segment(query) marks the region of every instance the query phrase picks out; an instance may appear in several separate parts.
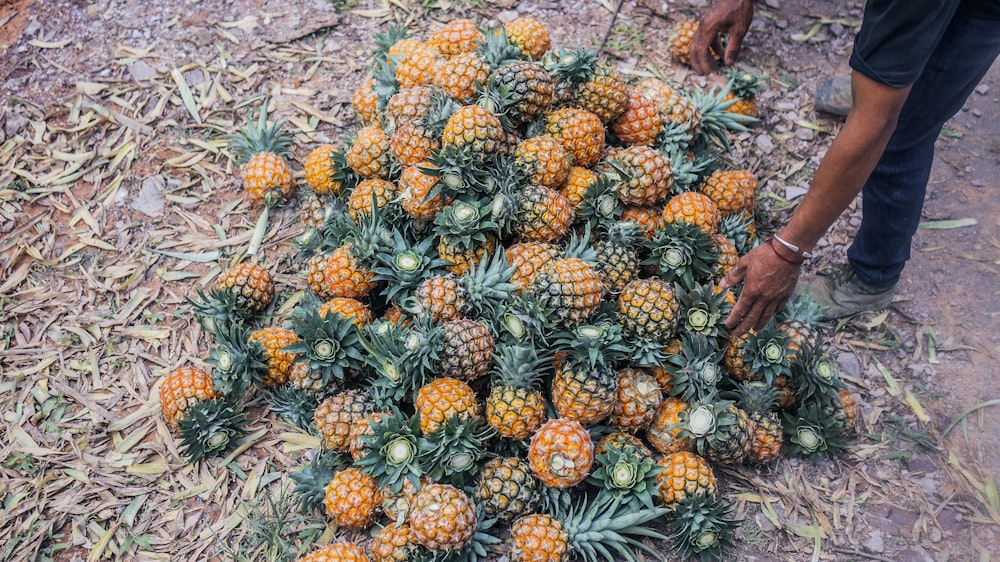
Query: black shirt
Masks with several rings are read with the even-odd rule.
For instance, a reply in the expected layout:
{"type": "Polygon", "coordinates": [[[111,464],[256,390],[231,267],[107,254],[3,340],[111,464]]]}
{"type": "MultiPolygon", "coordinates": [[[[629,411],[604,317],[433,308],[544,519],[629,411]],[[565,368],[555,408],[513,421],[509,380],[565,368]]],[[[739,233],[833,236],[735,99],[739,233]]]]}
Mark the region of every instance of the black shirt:
{"type": "Polygon", "coordinates": [[[904,87],[913,84],[920,75],[928,59],[941,38],[956,12],[980,18],[997,20],[997,33],[1000,33],[1000,0],[869,0],[866,4],[861,28],[856,36],[850,65],[853,69],[878,82],[895,87],[904,87]]]}

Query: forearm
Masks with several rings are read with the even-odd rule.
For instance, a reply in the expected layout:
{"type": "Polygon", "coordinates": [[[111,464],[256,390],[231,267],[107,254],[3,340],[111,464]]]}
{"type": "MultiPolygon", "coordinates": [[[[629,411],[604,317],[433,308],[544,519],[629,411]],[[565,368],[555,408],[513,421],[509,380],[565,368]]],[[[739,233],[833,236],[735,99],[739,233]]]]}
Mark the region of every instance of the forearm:
{"type": "Polygon", "coordinates": [[[834,141],[816,172],[809,191],[781,233],[781,237],[797,245],[803,250],[810,250],[854,199],[875,167],[891,136],[908,89],[890,88],[855,73],[852,83],[854,103],[843,128],[834,141]]]}

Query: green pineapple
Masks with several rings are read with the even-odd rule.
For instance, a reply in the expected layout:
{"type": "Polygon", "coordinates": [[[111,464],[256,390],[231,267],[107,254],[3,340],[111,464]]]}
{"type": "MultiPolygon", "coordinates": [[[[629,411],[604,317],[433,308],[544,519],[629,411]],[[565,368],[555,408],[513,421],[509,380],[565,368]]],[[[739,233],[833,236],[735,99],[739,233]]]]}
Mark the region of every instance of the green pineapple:
{"type": "Polygon", "coordinates": [[[526,461],[516,457],[496,457],[483,464],[475,491],[474,497],[487,516],[509,521],[534,511],[538,503],[540,485],[526,461]]]}
{"type": "Polygon", "coordinates": [[[619,221],[610,225],[604,237],[594,245],[595,252],[594,267],[600,279],[604,291],[610,295],[618,295],[629,282],[638,277],[640,261],[637,242],[642,235],[642,230],[634,221],[619,221]]]}
{"type": "Polygon", "coordinates": [[[690,438],[698,454],[710,460],[725,464],[733,464],[741,462],[748,455],[753,439],[753,433],[748,416],[731,401],[709,397],[707,400],[692,404],[683,428],[678,436],[690,438]]]}

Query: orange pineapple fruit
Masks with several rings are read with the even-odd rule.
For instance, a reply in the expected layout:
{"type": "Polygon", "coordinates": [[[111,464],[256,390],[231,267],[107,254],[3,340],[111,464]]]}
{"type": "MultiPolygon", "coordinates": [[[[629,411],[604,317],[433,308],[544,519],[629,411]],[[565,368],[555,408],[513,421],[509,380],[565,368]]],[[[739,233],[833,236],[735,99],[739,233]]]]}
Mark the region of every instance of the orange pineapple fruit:
{"type": "Polygon", "coordinates": [[[734,170],[723,170],[719,169],[712,172],[704,181],[699,190],[711,199],[723,216],[733,214],[752,213],[755,205],[757,183],[755,178],[749,170],[742,169],[734,170]]]}
{"type": "Polygon", "coordinates": [[[544,119],[544,132],[561,143],[570,159],[570,164],[590,169],[601,157],[604,150],[605,130],[602,121],[596,114],[583,109],[571,107],[564,107],[548,114],[544,119]]]}
{"type": "Polygon", "coordinates": [[[366,125],[358,131],[353,142],[346,152],[346,159],[349,166],[360,176],[364,178],[387,178],[390,170],[390,159],[391,151],[389,135],[378,125],[366,125]]]}
{"type": "Polygon", "coordinates": [[[311,292],[322,298],[328,298],[332,297],[327,286],[325,268],[329,256],[325,254],[317,254],[307,259],[306,270],[306,274],[307,286],[311,292]]]}
{"type": "Polygon", "coordinates": [[[679,21],[672,27],[668,44],[671,57],[677,62],[686,65],[690,64],[689,53],[690,42],[700,26],[697,19],[684,18],[679,21]]]}
{"type": "Polygon", "coordinates": [[[540,60],[552,45],[548,29],[538,20],[529,16],[522,16],[504,24],[504,29],[508,42],[516,47],[525,55],[534,61],[540,60]]]}
{"type": "Polygon", "coordinates": [[[533,473],[545,485],[556,488],[568,488],[580,483],[589,475],[594,459],[594,445],[590,435],[580,422],[565,418],[558,418],[547,421],[533,434],[530,442],[528,455],[529,463],[533,473]]]}
{"type": "Polygon", "coordinates": [[[568,257],[551,261],[537,273],[532,283],[532,292],[551,308],[555,317],[563,326],[570,327],[582,323],[600,307],[603,295],[603,288],[597,271],[581,258],[568,257]]]}
{"type": "Polygon", "coordinates": [[[511,279],[511,283],[515,284],[519,289],[523,290],[529,287],[538,272],[547,264],[561,255],[558,248],[552,244],[541,242],[526,242],[514,243],[506,248],[505,255],[509,264],[514,267],[515,271],[511,279]]]}
{"type": "Polygon", "coordinates": [[[560,189],[562,193],[569,201],[575,213],[580,210],[585,200],[587,192],[591,186],[597,179],[597,174],[592,170],[578,166],[570,166],[566,180],[560,189]]]}
{"type": "Polygon", "coordinates": [[[442,135],[442,148],[453,146],[484,157],[507,152],[506,134],[498,117],[479,105],[465,105],[454,111],[449,117],[445,125],[442,135]]]}
{"type": "Polygon", "coordinates": [[[449,22],[429,36],[427,43],[438,50],[442,55],[451,56],[475,51],[478,44],[484,41],[485,37],[479,29],[475,21],[471,19],[456,19],[449,22]]]}
{"type": "Polygon", "coordinates": [[[434,483],[424,486],[418,493],[411,507],[409,521],[413,538],[416,543],[433,551],[456,552],[470,543],[477,529],[478,521],[475,506],[467,494],[454,486],[434,483]]]}
{"type": "Polygon", "coordinates": [[[314,414],[314,421],[325,446],[335,451],[345,452],[349,450],[351,431],[356,424],[370,413],[371,408],[367,393],[357,390],[346,390],[329,397],[322,401],[317,407],[314,414]]]}
{"type": "Polygon", "coordinates": [[[463,381],[449,377],[441,377],[426,384],[419,389],[414,400],[414,406],[420,416],[420,430],[426,436],[436,431],[445,425],[450,418],[457,416],[462,420],[472,420],[480,417],[480,405],[475,393],[469,385],[463,381]]]}
{"type": "Polygon", "coordinates": [[[668,158],[662,153],[647,146],[633,146],[615,152],[610,158],[622,176],[618,185],[619,196],[624,205],[647,206],[663,200],[668,196],[673,185],[672,172],[668,158]]]}
{"type": "Polygon", "coordinates": [[[341,297],[360,298],[366,296],[375,286],[374,278],[375,274],[371,271],[361,267],[352,252],[351,244],[345,244],[332,252],[327,259],[324,269],[328,293],[332,296],[341,297]]]}
{"type": "Polygon", "coordinates": [[[340,171],[337,166],[336,157],[339,148],[331,144],[322,144],[312,149],[308,155],[304,164],[304,171],[306,182],[313,191],[321,195],[339,194],[343,188],[342,183],[337,180],[337,176],[340,171]]]}
{"type": "Polygon", "coordinates": [[[159,389],[161,409],[166,421],[172,428],[177,429],[179,421],[188,407],[199,401],[215,399],[217,396],[211,375],[200,369],[194,367],[186,366],[177,369],[164,378],[159,389]]]}
{"type": "Polygon", "coordinates": [[[641,206],[629,205],[622,208],[621,221],[632,221],[636,223],[641,227],[643,235],[650,240],[654,237],[656,231],[659,227],[661,220],[662,209],[654,206],[641,206]]]}
{"type": "Polygon", "coordinates": [[[407,214],[418,220],[432,220],[446,206],[451,203],[451,199],[439,193],[431,197],[430,193],[439,179],[437,176],[427,174],[421,169],[432,167],[428,161],[405,167],[399,181],[401,206],[407,214]]]}
{"type": "Polygon", "coordinates": [[[376,533],[371,542],[370,549],[372,556],[372,562],[405,562],[410,559],[411,554],[416,547],[409,524],[391,524],[384,527],[376,533]]]}
{"type": "Polygon", "coordinates": [[[321,305],[318,311],[320,316],[325,318],[328,313],[337,314],[349,319],[360,329],[374,320],[374,316],[371,310],[363,303],[357,299],[345,297],[335,297],[328,300],[321,305]]]}
{"type": "Polygon", "coordinates": [[[671,224],[685,222],[697,226],[710,237],[716,233],[720,218],[720,213],[714,202],[707,196],[698,192],[684,192],[669,199],[661,215],[662,222],[671,224]]]}
{"type": "Polygon", "coordinates": [[[390,142],[390,150],[392,155],[401,166],[406,167],[421,163],[431,157],[440,147],[440,142],[431,129],[415,121],[402,121],[391,135],[390,142]]]}
{"type": "Polygon", "coordinates": [[[616,397],[617,379],[614,372],[607,368],[601,367],[590,369],[585,365],[571,361],[563,361],[557,366],[555,375],[552,380],[550,396],[557,413],[564,418],[577,420],[583,424],[590,425],[598,423],[610,416],[614,409],[616,397]]]}
{"type": "Polygon", "coordinates": [[[619,316],[626,335],[658,342],[665,345],[672,339],[676,331],[680,306],[675,288],[658,278],[636,279],[625,286],[618,298],[618,306],[619,316]]]}
{"type": "Polygon", "coordinates": [[[438,87],[459,103],[470,103],[474,101],[477,95],[479,86],[487,82],[490,74],[490,66],[476,52],[465,52],[447,57],[441,63],[437,72],[432,79],[432,84],[438,87]]]}
{"type": "Polygon", "coordinates": [[[247,261],[234,265],[222,273],[215,282],[215,290],[231,294],[235,297],[235,304],[239,310],[243,310],[252,315],[260,314],[265,311],[272,301],[274,296],[274,286],[270,273],[263,267],[258,264],[247,261]]]}
{"type": "Polygon", "coordinates": [[[248,341],[259,343],[261,347],[269,369],[262,382],[265,388],[275,388],[288,382],[297,355],[283,350],[283,348],[299,341],[300,339],[293,330],[280,327],[266,327],[251,332],[248,341]]]}
{"type": "Polygon", "coordinates": [[[558,190],[567,181],[570,171],[569,160],[561,144],[551,137],[547,136],[540,136],[526,139],[517,144],[514,150],[514,162],[523,174],[528,183],[558,190]]]}
{"type": "Polygon", "coordinates": [[[397,197],[400,188],[394,183],[380,178],[369,178],[360,182],[351,192],[347,201],[348,213],[357,225],[363,216],[371,214],[373,202],[378,209],[382,209],[397,197]]]}
{"type": "Polygon", "coordinates": [[[512,562],[563,562],[569,559],[569,536],[563,524],[557,519],[550,515],[544,514],[530,514],[517,519],[510,527],[510,558],[512,562]]]}
{"type": "Polygon", "coordinates": [[[702,127],[702,116],[697,106],[686,96],[682,92],[658,78],[652,77],[640,81],[637,86],[645,96],[656,103],[663,118],[664,123],[674,123],[684,128],[685,132],[693,138],[697,137],[702,127]]]}
{"type": "MultiPolygon", "coordinates": [[[[400,88],[405,88],[424,85],[430,85],[433,81],[434,76],[438,71],[441,61],[441,53],[432,45],[427,42],[408,42],[405,51],[397,63],[395,69],[395,76],[400,88]]],[[[394,55],[390,49],[390,56],[394,55]]]]}
{"type": "Polygon", "coordinates": [[[462,310],[465,306],[464,289],[458,277],[451,275],[437,275],[428,278],[419,285],[416,291],[416,296],[426,312],[436,322],[443,322],[462,317],[462,310]]]}
{"type": "Polygon", "coordinates": [[[289,154],[292,138],[281,130],[283,121],[267,125],[267,101],[265,100],[256,123],[250,122],[237,132],[227,137],[240,165],[241,176],[248,194],[255,202],[270,205],[281,203],[290,197],[294,190],[292,173],[286,158],[289,154]]]}
{"type": "Polygon", "coordinates": [[[375,511],[381,501],[376,479],[354,467],[348,467],[335,473],[327,487],[324,502],[327,513],[335,524],[343,528],[360,529],[368,527],[372,522],[375,511]]]}
{"type": "Polygon", "coordinates": [[[516,217],[513,227],[516,233],[525,241],[554,242],[564,237],[568,231],[573,221],[574,213],[569,200],[560,192],[550,188],[539,185],[527,185],[517,193],[514,212],[516,217]]]}
{"type": "Polygon", "coordinates": [[[376,79],[368,76],[354,92],[352,96],[352,107],[355,111],[361,123],[367,125],[375,122],[378,115],[378,111],[377,107],[378,97],[375,91],[376,79]]]}
{"type": "Polygon", "coordinates": [[[680,451],[692,451],[693,447],[689,437],[680,437],[679,434],[683,428],[683,418],[689,410],[688,404],[677,397],[669,397],[663,400],[646,432],[646,438],[655,449],[661,453],[668,454],[680,451]]]}
{"type": "Polygon", "coordinates": [[[371,562],[361,547],[351,543],[339,542],[320,547],[307,555],[299,558],[297,562],[371,562]]]}
{"type": "Polygon", "coordinates": [[[664,122],[657,103],[645,96],[640,88],[631,86],[628,90],[628,106],[624,113],[611,123],[611,130],[617,138],[627,145],[652,145],[663,130],[664,122]]]}
{"type": "Polygon", "coordinates": [[[632,433],[636,433],[646,428],[653,420],[662,401],[662,392],[658,383],[653,375],[643,370],[634,368],[625,368],[618,371],[617,399],[609,423],[618,430],[632,433]]]}
{"type": "Polygon", "coordinates": [[[665,455],[656,463],[663,469],[657,478],[659,493],[658,500],[664,507],[671,508],[690,498],[700,495],[715,497],[718,491],[717,481],[713,470],[709,462],[702,457],[692,452],[684,451],[679,451],[665,455]]]}

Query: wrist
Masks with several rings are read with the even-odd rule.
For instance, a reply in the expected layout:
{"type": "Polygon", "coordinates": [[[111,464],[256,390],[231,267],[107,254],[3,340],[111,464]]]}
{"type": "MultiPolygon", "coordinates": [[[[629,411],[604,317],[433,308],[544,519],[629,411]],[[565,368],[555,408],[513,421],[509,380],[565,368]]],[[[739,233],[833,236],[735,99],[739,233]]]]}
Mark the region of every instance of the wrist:
{"type": "Polygon", "coordinates": [[[790,237],[781,233],[775,233],[773,236],[773,240],[779,245],[785,249],[797,258],[803,261],[812,258],[813,256],[809,249],[796,242],[794,237],[790,237]]]}
{"type": "Polygon", "coordinates": [[[781,260],[791,265],[800,266],[805,261],[805,257],[793,252],[791,252],[785,247],[776,241],[774,237],[767,240],[767,244],[773,253],[781,260]]]}

